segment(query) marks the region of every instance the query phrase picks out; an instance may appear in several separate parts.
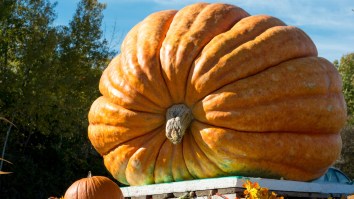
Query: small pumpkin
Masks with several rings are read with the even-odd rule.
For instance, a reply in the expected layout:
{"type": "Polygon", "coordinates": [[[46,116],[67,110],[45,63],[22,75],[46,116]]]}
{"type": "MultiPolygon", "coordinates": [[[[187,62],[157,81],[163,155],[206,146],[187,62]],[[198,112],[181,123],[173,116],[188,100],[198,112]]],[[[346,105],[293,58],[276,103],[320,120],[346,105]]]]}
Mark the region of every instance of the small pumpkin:
{"type": "Polygon", "coordinates": [[[318,56],[316,47],[310,38],[299,28],[287,25],[277,18],[265,15],[250,16],[247,12],[236,6],[219,3],[196,3],[177,11],[173,10],[161,11],[150,15],[137,25],[128,33],[121,46],[121,53],[112,60],[102,75],[99,87],[102,94],[92,105],[89,114],[88,137],[95,148],[103,157],[105,166],[117,180],[125,184],[137,185],[234,175],[263,177],[307,181],[323,175],[339,156],[341,148],[341,138],[339,132],[346,120],[346,107],[342,92],[341,79],[335,67],[327,60],[318,56]]]}
{"type": "Polygon", "coordinates": [[[92,176],[90,171],[87,178],[83,178],[74,182],[67,190],[64,196],[64,199],[98,199],[96,198],[105,199],[122,199],[124,198],[122,192],[118,186],[118,185],[108,178],[103,176],[92,176]]]}

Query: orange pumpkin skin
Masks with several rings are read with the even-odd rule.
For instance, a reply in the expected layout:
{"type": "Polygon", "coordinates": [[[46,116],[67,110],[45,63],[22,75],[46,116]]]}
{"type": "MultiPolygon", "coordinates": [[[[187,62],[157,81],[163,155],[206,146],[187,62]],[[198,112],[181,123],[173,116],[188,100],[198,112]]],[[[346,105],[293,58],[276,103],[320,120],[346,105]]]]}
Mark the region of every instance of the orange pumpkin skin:
{"type": "Polygon", "coordinates": [[[340,76],[332,64],[324,58],[318,57],[315,45],[305,33],[296,27],[288,26],[274,17],[262,15],[252,16],[240,8],[226,4],[197,3],[176,11],[171,10],[154,13],[135,26],[127,35],[121,47],[121,53],[113,59],[103,74],[100,83],[101,96],[93,104],[90,110],[88,134],[91,142],[98,152],[103,156],[105,165],[115,178],[124,184],[137,185],[234,175],[265,177],[307,181],[322,176],[339,156],[341,148],[341,138],[339,132],[346,120],[346,106],[343,96],[340,76]],[[177,127],[169,128],[170,120],[167,116],[176,113],[170,109],[179,103],[188,108],[188,117],[175,117],[171,123],[177,127]],[[186,130],[179,134],[179,122],[187,125],[186,130]]]}
{"type": "Polygon", "coordinates": [[[83,178],[74,182],[67,190],[64,196],[64,199],[98,199],[96,198],[105,199],[122,199],[124,198],[122,193],[118,185],[108,178],[103,176],[92,176],[91,178],[90,173],[87,178],[83,178]]]}

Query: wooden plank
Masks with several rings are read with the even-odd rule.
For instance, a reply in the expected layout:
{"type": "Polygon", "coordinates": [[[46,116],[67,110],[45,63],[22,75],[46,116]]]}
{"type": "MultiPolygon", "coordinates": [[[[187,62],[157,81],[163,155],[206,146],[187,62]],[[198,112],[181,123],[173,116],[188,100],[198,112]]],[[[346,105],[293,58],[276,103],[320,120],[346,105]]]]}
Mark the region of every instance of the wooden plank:
{"type": "Polygon", "coordinates": [[[300,193],[307,193],[327,195],[330,194],[340,194],[349,195],[354,193],[354,185],[325,183],[327,184],[308,182],[303,182],[295,181],[281,180],[258,178],[249,178],[233,176],[231,177],[226,177],[206,179],[191,180],[187,181],[158,184],[140,186],[122,187],[121,189],[125,197],[133,197],[148,196],[165,194],[176,193],[186,193],[194,191],[200,191],[230,188],[242,188],[242,186],[247,179],[253,182],[258,182],[261,187],[265,187],[276,192],[287,192],[288,194],[292,192],[297,193],[301,195],[300,193]]]}

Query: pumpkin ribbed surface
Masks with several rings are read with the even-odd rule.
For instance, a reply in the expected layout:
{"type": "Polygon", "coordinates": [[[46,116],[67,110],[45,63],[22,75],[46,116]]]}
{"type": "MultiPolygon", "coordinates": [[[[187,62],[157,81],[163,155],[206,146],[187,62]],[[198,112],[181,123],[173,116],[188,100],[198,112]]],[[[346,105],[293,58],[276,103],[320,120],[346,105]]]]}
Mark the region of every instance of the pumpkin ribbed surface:
{"type": "Polygon", "coordinates": [[[121,190],[118,186],[118,185],[108,178],[103,176],[91,176],[90,172],[88,178],[83,178],[74,182],[67,190],[64,196],[64,199],[98,199],[96,198],[105,199],[123,199],[124,197],[121,190]]]}
{"type": "Polygon", "coordinates": [[[114,177],[124,184],[137,185],[234,175],[280,178],[305,181],[314,179],[324,174],[338,157],[341,149],[341,138],[339,132],[346,120],[346,107],[342,92],[341,79],[333,65],[325,59],[317,56],[317,50],[311,39],[299,28],[288,26],[278,19],[264,15],[251,16],[245,11],[234,5],[198,3],[186,7],[178,11],[171,10],[158,12],[150,15],[137,25],[128,33],[121,46],[121,53],[113,59],[102,75],[99,88],[102,94],[93,104],[89,113],[89,138],[96,150],[103,156],[105,165],[114,177]]]}

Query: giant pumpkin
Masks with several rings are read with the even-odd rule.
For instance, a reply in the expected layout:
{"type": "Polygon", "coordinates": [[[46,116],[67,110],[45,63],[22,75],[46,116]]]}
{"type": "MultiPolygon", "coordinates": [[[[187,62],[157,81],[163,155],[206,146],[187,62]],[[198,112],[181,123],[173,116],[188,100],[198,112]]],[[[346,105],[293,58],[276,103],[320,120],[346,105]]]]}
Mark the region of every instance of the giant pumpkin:
{"type": "Polygon", "coordinates": [[[102,75],[99,86],[102,95],[93,103],[89,113],[88,136],[94,147],[103,157],[105,166],[117,180],[125,184],[138,185],[235,175],[277,178],[306,181],[320,177],[339,156],[341,148],[341,138],[339,132],[346,119],[346,107],[342,92],[341,79],[333,65],[324,58],[318,57],[316,48],[312,40],[298,27],[288,26],[278,19],[270,16],[262,15],[251,16],[241,8],[232,5],[216,3],[214,4],[198,3],[185,7],[179,11],[171,10],[163,11],[151,14],[133,28],[127,35],[122,44],[120,54],[113,59],[102,75]]]}

